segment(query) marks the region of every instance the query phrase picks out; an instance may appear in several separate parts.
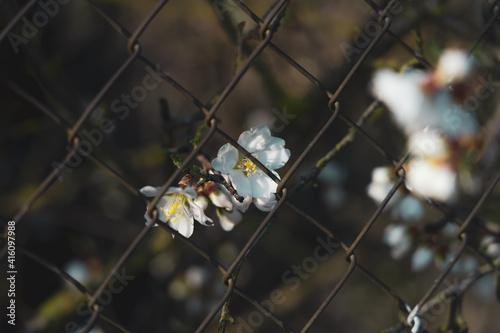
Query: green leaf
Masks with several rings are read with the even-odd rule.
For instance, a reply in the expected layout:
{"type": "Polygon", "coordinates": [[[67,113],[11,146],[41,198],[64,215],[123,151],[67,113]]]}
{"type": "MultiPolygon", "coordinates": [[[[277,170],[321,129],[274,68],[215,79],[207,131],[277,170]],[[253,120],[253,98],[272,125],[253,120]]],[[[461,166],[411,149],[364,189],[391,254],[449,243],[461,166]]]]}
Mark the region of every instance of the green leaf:
{"type": "Polygon", "coordinates": [[[196,147],[198,144],[200,140],[201,135],[207,127],[206,124],[202,124],[198,129],[196,133],[194,138],[193,139],[189,141],[193,146],[194,147],[196,147]]]}
{"type": "Polygon", "coordinates": [[[196,165],[193,165],[192,170],[192,175],[197,177],[202,179],[199,180],[201,181],[207,177],[207,172],[203,169],[196,165]]]}
{"type": "Polygon", "coordinates": [[[170,154],[170,159],[171,157],[172,161],[177,168],[179,168],[182,162],[178,155],[176,154],[170,154]]]}

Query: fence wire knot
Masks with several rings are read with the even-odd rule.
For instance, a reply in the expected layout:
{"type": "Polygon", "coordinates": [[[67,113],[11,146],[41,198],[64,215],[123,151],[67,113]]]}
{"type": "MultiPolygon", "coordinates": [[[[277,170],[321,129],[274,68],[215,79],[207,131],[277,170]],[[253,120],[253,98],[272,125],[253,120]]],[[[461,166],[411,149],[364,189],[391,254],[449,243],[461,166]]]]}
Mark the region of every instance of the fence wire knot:
{"type": "Polygon", "coordinates": [[[408,314],[407,321],[408,325],[412,328],[411,331],[413,333],[417,333],[420,329],[421,321],[418,315],[417,314],[419,310],[420,307],[417,305],[412,311],[408,304],[406,304],[407,309],[409,312],[409,316],[408,314]]]}

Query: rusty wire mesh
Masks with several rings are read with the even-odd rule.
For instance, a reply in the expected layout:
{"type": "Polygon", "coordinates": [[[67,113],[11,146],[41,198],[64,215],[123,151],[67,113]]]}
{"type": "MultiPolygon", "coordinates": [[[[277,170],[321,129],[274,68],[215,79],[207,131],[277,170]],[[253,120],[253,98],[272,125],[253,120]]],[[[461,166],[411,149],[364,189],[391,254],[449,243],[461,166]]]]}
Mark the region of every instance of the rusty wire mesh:
{"type": "MultiPolygon", "coordinates": [[[[209,1],[202,4],[174,1],[146,2],[140,6],[149,8],[139,21],[116,9],[134,5],[92,1],[29,1],[18,7],[5,1],[1,52],[9,61],[2,60],[3,148],[6,161],[3,197],[2,222],[6,227],[2,243],[3,271],[7,271],[7,221],[16,221],[17,249],[17,325],[13,327],[2,317],[2,328],[20,331],[137,332],[169,331],[288,332],[409,331],[420,320],[419,332],[433,331],[444,322],[453,333],[461,331],[453,315],[462,304],[465,292],[484,276],[498,271],[498,266],[484,256],[473,239],[476,228],[498,237],[498,224],[483,224],[479,212],[498,218],[498,167],[487,179],[479,196],[466,198],[463,210],[433,202],[427,203],[434,213],[458,225],[460,245],[445,268],[416,276],[393,264],[381,242],[381,231],[389,221],[381,211],[404,180],[401,136],[391,131],[388,119],[376,112],[379,105],[367,93],[371,65],[391,51],[399,59],[413,59],[425,68],[432,65],[408,36],[415,31],[424,35],[441,34],[472,49],[483,45],[482,54],[495,51],[500,8],[497,1],[432,2],[398,1],[309,2],[280,0],[275,2],[209,1]],[[162,177],[148,178],[147,164],[164,165],[162,191],[179,182],[184,168],[194,165],[199,154],[213,155],[218,143],[235,141],[241,122],[258,85],[254,71],[257,66],[264,80],[275,75],[273,65],[290,74],[278,83],[286,86],[293,76],[308,80],[306,97],[277,102],[270,107],[288,106],[290,118],[271,118],[285,125],[278,135],[284,138],[293,155],[278,186],[278,204],[268,214],[253,211],[230,233],[196,227],[193,238],[184,238],[165,225],[153,230],[145,225],[140,206],[149,203],[137,189],[162,177]],[[102,122],[116,91],[113,87],[127,81],[136,65],[169,84],[158,87],[149,99],[157,101],[148,105],[158,115],[146,125],[155,130],[155,121],[161,123],[163,149],[183,155],[181,167],[174,168],[158,147],[143,152],[130,148],[143,143],[144,130],[135,135],[133,122],[102,122]],[[380,206],[370,205],[363,192],[369,177],[354,181],[346,203],[330,211],[322,198],[320,173],[327,164],[338,157],[356,177],[383,163],[394,165],[399,179],[380,206]],[[331,70],[301,65],[305,58],[285,40],[302,14],[302,25],[318,20],[325,26],[327,38],[343,27],[342,17],[356,16],[359,32],[370,25],[362,44],[353,42],[350,27],[346,43],[357,48],[342,51],[337,42],[322,38],[310,43],[307,52],[319,57],[323,44],[332,44],[342,60],[331,70]],[[21,27],[27,16],[39,21],[39,31],[52,29],[50,36],[65,34],[76,36],[80,27],[70,27],[79,15],[84,22],[101,22],[97,27],[83,26],[94,33],[85,48],[72,53],[69,46],[61,54],[49,54],[41,61],[32,47],[49,42],[42,37],[12,42],[12,32],[22,35],[21,27]],[[238,54],[234,73],[206,71],[199,67],[184,74],[196,76],[188,80],[174,65],[185,52],[197,53],[213,61],[212,51],[194,47],[205,35],[217,32],[206,27],[201,15],[208,15],[223,27],[216,33],[229,35],[233,50],[221,42],[211,48],[222,48],[227,58],[218,61],[233,65],[232,55],[238,54]],[[116,146],[92,147],[83,157],[80,151],[83,130],[95,125],[125,127],[116,146]],[[91,286],[64,272],[61,250],[71,256],[89,256],[93,251],[103,257],[86,261],[97,271],[91,286]],[[210,273],[188,298],[171,291],[184,288],[180,277],[194,263],[210,273]],[[308,274],[286,270],[312,253],[317,245],[330,242],[334,248],[324,261],[317,262],[308,274]],[[475,255],[481,263],[480,269],[459,278],[450,272],[454,264],[467,252],[475,255]],[[247,26],[254,21],[257,27],[242,38],[244,26],[230,27],[230,16],[236,11],[246,14],[247,26]],[[185,48],[173,43],[170,50],[168,38],[199,25],[194,36],[184,36],[185,48]],[[195,148],[186,143],[201,122],[208,126],[195,148]],[[161,44],[175,55],[165,61],[147,48],[161,44]],[[64,77],[56,68],[59,62],[84,67],[64,77]],[[163,31],[157,23],[163,13],[171,13],[160,20],[172,20],[176,31],[163,31]],[[461,21],[467,14],[483,11],[483,24],[461,21]],[[155,281],[146,275],[157,265],[168,271],[155,281]],[[102,193],[117,187],[125,197],[103,199],[102,193]],[[227,244],[232,243],[230,255],[223,255],[217,244],[227,244]],[[55,92],[50,82],[60,81],[56,88],[69,84],[71,89],[55,92]],[[40,79],[49,66],[57,74],[40,79]],[[62,215],[53,212],[65,205],[72,207],[62,215]],[[158,255],[163,252],[179,255],[176,260],[158,255]],[[92,206],[94,196],[103,201],[98,209],[92,206]],[[91,85],[73,74],[85,75],[87,71],[91,85]],[[241,92],[237,88],[246,77],[251,77],[241,92]],[[199,19],[187,22],[182,16],[187,13],[199,19]],[[331,19],[329,5],[341,14],[331,19]],[[64,303],[62,292],[77,300],[64,303]],[[115,200],[134,203],[129,210],[115,200]],[[169,108],[163,98],[158,89],[168,94],[169,108]],[[192,89],[182,82],[201,82],[192,89]],[[390,9],[404,6],[401,16],[390,9]],[[85,189],[76,196],[70,187],[85,189]],[[230,96],[245,94],[245,102],[230,96]],[[202,89],[218,83],[209,93],[202,89]],[[125,141],[128,151],[117,148],[125,141]],[[64,16],[71,6],[74,16],[64,16]],[[100,42],[101,34],[108,36],[107,42],[100,42]],[[46,139],[34,139],[37,131],[46,139]],[[164,289],[168,281],[171,287],[170,294],[164,289]],[[71,284],[60,285],[59,277],[71,284]],[[326,22],[340,21],[333,27],[326,22]],[[35,240],[35,233],[46,240],[35,240]],[[68,204],[80,200],[81,206],[68,204]],[[179,95],[184,102],[174,102],[179,95]],[[70,90],[78,93],[65,95],[70,90]]],[[[489,317],[487,325],[482,318],[484,332],[491,332],[500,325],[497,317],[489,317]]],[[[498,306],[489,303],[479,311],[492,314],[498,306]]],[[[496,78],[499,62],[490,62],[488,69],[496,78]]],[[[132,116],[136,119],[152,116],[153,111],[132,116]]],[[[473,305],[463,311],[469,322],[468,310],[476,316],[473,305]]],[[[141,111],[126,102],[130,113],[141,111]]],[[[111,135],[103,135],[104,143],[114,140],[111,135]]]]}

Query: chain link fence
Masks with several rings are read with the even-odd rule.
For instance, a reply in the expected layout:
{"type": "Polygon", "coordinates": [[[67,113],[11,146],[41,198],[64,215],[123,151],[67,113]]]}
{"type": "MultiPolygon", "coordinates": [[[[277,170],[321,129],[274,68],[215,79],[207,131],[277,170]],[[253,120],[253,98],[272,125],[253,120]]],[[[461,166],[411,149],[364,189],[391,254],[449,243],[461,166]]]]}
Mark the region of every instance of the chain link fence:
{"type": "Polygon", "coordinates": [[[498,258],[487,257],[479,239],[485,236],[499,237],[498,138],[498,42],[500,6],[497,1],[176,1],[144,2],[33,0],[2,2],[1,58],[2,105],[1,220],[5,230],[2,236],[2,307],[8,311],[2,318],[2,331],[29,332],[372,332],[496,332],[500,325],[493,279],[498,279],[498,258]],[[453,223],[459,231],[442,243],[453,256],[441,266],[414,273],[408,256],[396,262],[383,242],[384,229],[395,220],[383,209],[405,180],[405,141],[379,103],[368,94],[372,72],[381,66],[432,68],[440,52],[449,45],[459,45],[471,51],[482,63],[487,94],[478,101],[477,113],[489,139],[489,166],[482,169],[480,190],[473,194],[462,194],[457,205],[424,200],[426,212],[418,228],[427,237],[435,237],[443,221],[453,223]],[[147,214],[154,220],[160,195],[149,201],[137,190],[146,185],[162,185],[163,192],[180,181],[186,169],[215,154],[222,143],[229,142],[245,153],[235,140],[242,131],[259,124],[268,124],[274,135],[283,138],[293,155],[281,172],[276,205],[268,214],[251,208],[232,231],[196,226],[193,237],[185,238],[163,223],[159,228],[144,225],[144,207],[149,204],[147,214]],[[373,167],[391,164],[398,179],[381,204],[375,205],[365,194],[373,167]],[[461,274],[453,270],[468,257],[477,265],[461,274]],[[169,158],[172,153],[182,158],[178,169],[169,158]]]}

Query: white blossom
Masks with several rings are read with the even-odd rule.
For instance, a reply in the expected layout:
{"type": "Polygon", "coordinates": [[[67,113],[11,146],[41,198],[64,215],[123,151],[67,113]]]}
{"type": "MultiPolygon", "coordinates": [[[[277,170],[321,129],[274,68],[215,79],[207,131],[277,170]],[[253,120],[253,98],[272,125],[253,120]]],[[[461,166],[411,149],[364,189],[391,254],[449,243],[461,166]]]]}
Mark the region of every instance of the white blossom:
{"type": "MultiPolygon", "coordinates": [[[[254,198],[256,206],[261,209],[269,209],[269,206],[276,203],[275,195],[277,184],[249,159],[238,151],[235,147],[228,143],[220,148],[217,157],[212,162],[212,167],[223,174],[240,195],[246,199],[248,197],[254,198]]],[[[290,151],[284,147],[285,141],[279,138],[271,136],[270,129],[264,125],[259,127],[255,127],[242,133],[237,142],[265,166],[279,179],[279,175],[275,170],[281,168],[288,160],[290,156],[290,151]]],[[[239,206],[238,209],[244,211],[248,206],[239,206]]]]}
{"type": "Polygon", "coordinates": [[[426,97],[424,92],[421,87],[426,78],[425,72],[418,70],[413,70],[400,74],[390,69],[380,69],[374,75],[372,83],[372,91],[373,95],[387,106],[393,117],[397,125],[407,134],[427,126],[427,123],[432,116],[432,110],[431,101],[426,97]]]}
{"type": "MultiPolygon", "coordinates": [[[[372,171],[372,179],[370,183],[367,188],[367,193],[378,205],[382,202],[388,194],[395,183],[394,179],[390,177],[391,173],[391,167],[375,167],[372,171]]],[[[392,206],[399,198],[399,194],[400,193],[396,192],[388,203],[386,207],[392,206]]]]}
{"type": "Polygon", "coordinates": [[[458,193],[457,174],[449,165],[443,164],[435,164],[431,159],[417,158],[411,161],[408,165],[408,169],[406,175],[406,180],[407,188],[418,195],[444,202],[453,201],[458,193]]]}
{"type": "Polygon", "coordinates": [[[413,191],[416,195],[444,202],[451,201],[455,198],[458,190],[458,180],[457,173],[451,159],[451,152],[445,136],[441,131],[426,128],[411,134],[408,140],[408,148],[413,156],[407,164],[406,183],[409,190],[413,191]]]}
{"type": "MultiPolygon", "coordinates": [[[[394,194],[387,204],[385,208],[390,208],[392,211],[391,216],[396,219],[400,218],[406,221],[420,220],[424,213],[424,209],[420,200],[408,194],[403,189],[398,189],[394,194]]],[[[372,170],[372,180],[367,189],[367,194],[379,205],[386,197],[396,182],[395,181],[394,177],[391,177],[392,173],[390,167],[377,167],[372,170]]]]}
{"type": "Polygon", "coordinates": [[[465,50],[457,49],[446,49],[440,56],[436,71],[436,79],[440,85],[444,86],[458,82],[462,82],[468,79],[473,71],[475,63],[474,58],[468,55],[468,54],[465,50]]]}
{"type": "Polygon", "coordinates": [[[428,126],[444,131],[446,135],[454,138],[464,135],[475,135],[479,126],[473,111],[466,108],[464,103],[463,89],[460,85],[465,86],[472,73],[474,66],[474,60],[468,56],[464,50],[445,50],[441,56],[435,71],[430,70],[410,69],[401,74],[391,69],[381,69],[375,72],[372,82],[371,90],[373,95],[387,106],[397,125],[408,135],[423,129],[428,126]]]}
{"type": "Polygon", "coordinates": [[[410,195],[406,195],[394,206],[391,215],[395,217],[398,217],[406,221],[417,221],[421,220],[424,214],[424,208],[420,200],[410,195]]]}
{"type": "Polygon", "coordinates": [[[493,258],[495,258],[500,257],[500,240],[494,236],[488,235],[483,238],[481,242],[481,247],[485,248],[484,249],[485,254],[493,258]]]}
{"type": "MultiPolygon", "coordinates": [[[[167,223],[173,229],[188,239],[192,234],[194,229],[194,220],[196,220],[201,224],[207,226],[212,226],[212,220],[204,214],[203,209],[194,200],[197,196],[196,192],[193,188],[169,187],[167,191],[158,202],[156,206],[158,210],[158,220],[167,223]]],[[[141,193],[148,197],[155,197],[162,188],[159,187],[146,186],[140,189],[141,193]]],[[[146,212],[145,216],[147,226],[152,222],[146,212]]]]}
{"type": "Polygon", "coordinates": [[[434,257],[434,252],[431,248],[425,247],[419,247],[413,254],[411,262],[411,266],[413,271],[417,272],[421,271],[427,267],[432,261],[434,257]]]}
{"type": "Polygon", "coordinates": [[[411,244],[410,238],[408,234],[408,228],[406,225],[402,225],[390,224],[385,229],[383,238],[383,242],[391,248],[390,256],[394,259],[400,259],[410,250],[411,244]]]}

